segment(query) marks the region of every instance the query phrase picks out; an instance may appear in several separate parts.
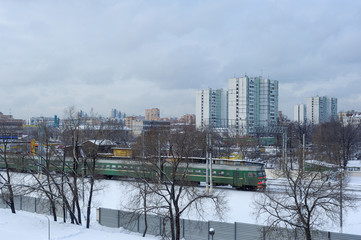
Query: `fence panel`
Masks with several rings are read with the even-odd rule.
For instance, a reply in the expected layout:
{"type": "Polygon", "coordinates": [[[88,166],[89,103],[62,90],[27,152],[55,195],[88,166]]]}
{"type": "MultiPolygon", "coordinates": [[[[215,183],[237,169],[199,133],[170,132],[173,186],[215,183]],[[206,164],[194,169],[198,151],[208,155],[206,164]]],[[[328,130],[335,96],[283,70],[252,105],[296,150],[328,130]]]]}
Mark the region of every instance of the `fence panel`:
{"type": "Polygon", "coordinates": [[[100,208],[99,211],[99,220],[100,224],[108,227],[119,228],[120,226],[118,221],[119,217],[119,212],[116,210],[108,209],[104,208],[100,208]]]}
{"type": "Polygon", "coordinates": [[[161,218],[161,222],[160,220],[161,226],[161,236],[165,237],[169,237],[170,238],[172,234],[171,233],[171,226],[170,222],[168,218],[161,218]]]}
{"type": "Polygon", "coordinates": [[[37,199],[36,202],[36,212],[40,214],[51,215],[50,213],[51,211],[50,207],[51,209],[50,201],[47,199],[37,199]]]}
{"type": "Polygon", "coordinates": [[[22,198],[22,210],[29,212],[33,212],[32,213],[36,212],[36,204],[35,206],[36,201],[35,198],[24,196],[22,198]]]}
{"type": "Polygon", "coordinates": [[[311,231],[312,239],[315,240],[326,240],[330,239],[328,237],[328,232],[322,231],[311,231]]]}
{"type": "MultiPolygon", "coordinates": [[[[57,217],[66,218],[67,216],[67,211],[65,211],[65,217],[64,214],[63,209],[63,205],[62,203],[57,201],[56,204],[56,211],[57,217]]],[[[52,216],[52,213],[51,214],[52,216]]]]}
{"type": "Polygon", "coordinates": [[[0,208],[6,208],[7,205],[6,205],[5,201],[1,198],[0,199],[0,208]]]}
{"type": "Polygon", "coordinates": [[[330,232],[330,239],[333,240],[361,240],[361,236],[359,235],[355,235],[340,233],[336,233],[330,232]]]}
{"type": "Polygon", "coordinates": [[[15,196],[14,199],[15,210],[21,210],[21,202],[22,200],[20,196],[15,196]]]}
{"type": "Polygon", "coordinates": [[[235,225],[232,223],[228,223],[212,221],[210,222],[209,223],[209,228],[213,228],[215,229],[215,233],[213,239],[216,240],[226,240],[235,239],[235,225]]]}
{"type": "Polygon", "coordinates": [[[191,220],[184,220],[184,238],[187,240],[191,239],[192,240],[203,240],[208,239],[208,234],[209,226],[208,222],[204,222],[191,220]]]}
{"type": "Polygon", "coordinates": [[[241,240],[255,240],[264,239],[264,230],[263,226],[255,225],[254,224],[240,223],[236,222],[238,223],[235,223],[236,227],[235,226],[236,238],[234,239],[241,240]]]}
{"type": "Polygon", "coordinates": [[[122,227],[129,230],[129,231],[138,232],[138,215],[134,214],[130,212],[120,211],[118,211],[118,219],[119,227],[122,227]]]}
{"type": "MultiPolygon", "coordinates": [[[[154,235],[156,236],[161,234],[161,231],[160,227],[161,227],[160,221],[161,221],[160,217],[152,215],[147,214],[147,223],[148,227],[147,230],[147,234],[154,235]]],[[[144,215],[141,215],[139,218],[139,232],[143,234],[143,233],[145,229],[145,219],[144,215]]]]}

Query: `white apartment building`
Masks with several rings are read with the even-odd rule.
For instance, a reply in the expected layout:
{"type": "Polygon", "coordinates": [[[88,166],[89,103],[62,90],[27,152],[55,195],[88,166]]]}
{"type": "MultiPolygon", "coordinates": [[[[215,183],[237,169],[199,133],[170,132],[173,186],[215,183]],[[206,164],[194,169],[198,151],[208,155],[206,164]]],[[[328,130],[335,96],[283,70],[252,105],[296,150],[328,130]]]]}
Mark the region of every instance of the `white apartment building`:
{"type": "Polygon", "coordinates": [[[226,128],[227,124],[228,96],[227,91],[222,89],[210,89],[206,90],[201,90],[197,91],[196,96],[196,128],[203,128],[209,126],[219,128],[226,128]]]}
{"type": "Polygon", "coordinates": [[[307,118],[306,115],[306,105],[304,104],[298,104],[300,105],[295,105],[294,108],[294,121],[301,123],[301,124],[306,123],[307,118]]]}
{"type": "Polygon", "coordinates": [[[318,124],[330,121],[333,119],[337,119],[337,98],[330,98],[325,96],[321,97],[317,96],[315,97],[311,97],[307,98],[307,104],[306,108],[307,112],[306,117],[307,115],[307,121],[308,121],[313,124],[318,124]]]}
{"type": "Polygon", "coordinates": [[[236,129],[239,134],[244,135],[254,132],[256,126],[269,126],[277,123],[278,113],[278,81],[266,79],[259,77],[250,78],[247,76],[239,78],[233,78],[229,79],[228,88],[228,126],[236,129]]]}

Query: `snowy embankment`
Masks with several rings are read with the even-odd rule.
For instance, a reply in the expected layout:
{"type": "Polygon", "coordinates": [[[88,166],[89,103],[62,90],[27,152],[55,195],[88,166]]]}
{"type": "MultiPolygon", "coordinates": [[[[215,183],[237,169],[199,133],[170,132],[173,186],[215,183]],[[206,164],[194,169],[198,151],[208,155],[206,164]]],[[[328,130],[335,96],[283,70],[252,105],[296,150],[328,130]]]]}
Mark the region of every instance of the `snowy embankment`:
{"type": "MultiPolygon", "coordinates": [[[[262,194],[261,192],[239,191],[232,189],[216,189],[224,192],[224,196],[228,201],[227,209],[222,219],[215,215],[215,211],[206,207],[208,214],[201,218],[193,211],[189,212],[187,216],[183,216],[183,218],[187,218],[195,220],[213,221],[238,222],[262,225],[262,222],[257,222],[252,204],[257,194],[262,194]]],[[[125,209],[130,206],[132,200],[131,196],[133,191],[130,183],[126,181],[121,181],[103,180],[98,182],[98,186],[102,189],[96,195],[94,203],[94,207],[100,208],[99,207],[115,209],[125,209]]],[[[361,207],[356,208],[358,209],[349,210],[344,217],[344,222],[343,233],[356,234],[361,235],[361,218],[359,217],[361,214],[361,207]]],[[[357,189],[361,189],[361,177],[352,177],[349,185],[357,189]]],[[[322,230],[334,232],[338,232],[338,226],[324,226],[322,230]]],[[[359,207],[361,205],[361,199],[360,202],[359,207]]]]}
{"type": "MultiPolygon", "coordinates": [[[[13,239],[36,240],[48,239],[49,222],[46,216],[22,211],[18,211],[16,214],[12,214],[9,209],[0,209],[0,229],[1,239],[13,239]]],[[[102,239],[113,240],[118,240],[122,239],[131,240],[154,240],[159,238],[148,236],[144,238],[139,234],[130,232],[122,229],[109,228],[101,226],[97,223],[93,223],[91,229],[87,229],[83,226],[80,226],[67,223],[57,222],[53,222],[50,218],[50,239],[77,240],[102,239]]]]}
{"type": "MultiPolygon", "coordinates": [[[[111,229],[100,226],[96,221],[96,209],[100,207],[114,209],[126,210],[130,208],[133,200],[132,196],[134,192],[131,182],[126,181],[106,180],[101,180],[96,183],[97,190],[95,193],[91,218],[92,223],[90,231],[81,226],[76,226],[69,224],[56,223],[51,221],[52,227],[54,224],[54,234],[58,231],[60,235],[53,235],[59,237],[51,239],[82,239],[82,236],[93,236],[87,239],[113,239],[112,235],[119,237],[116,239],[140,239],[140,235],[132,235],[131,238],[127,236],[123,238],[119,236],[121,229],[111,229]],[[105,231],[106,237],[95,237],[98,233],[91,231],[105,231]]],[[[222,219],[215,215],[215,211],[210,207],[205,206],[207,214],[201,218],[195,211],[188,212],[187,215],[182,215],[182,218],[187,218],[195,220],[234,222],[239,222],[255,224],[262,224],[262,222],[257,222],[252,205],[253,200],[260,192],[239,191],[231,189],[217,189],[217,191],[223,191],[224,197],[228,200],[227,208],[222,219]]],[[[20,235],[14,239],[46,239],[47,220],[45,216],[21,212],[15,215],[11,214],[9,209],[0,209],[0,231],[6,230],[7,232],[15,234],[24,234],[24,236],[34,236],[34,238],[24,237],[20,235]],[[37,233],[31,231],[36,230],[37,226],[27,226],[25,222],[41,224],[39,235],[41,233],[44,238],[37,238],[37,233]],[[19,231],[19,226],[23,226],[24,230],[19,231]],[[25,234],[28,229],[30,234],[25,234]]],[[[361,207],[348,211],[345,217],[343,231],[345,233],[361,235],[361,207]]],[[[361,177],[352,177],[350,183],[350,187],[357,189],[361,189],[361,177]]],[[[320,230],[338,232],[338,226],[325,226],[320,230]]],[[[24,177],[24,174],[14,174],[20,179],[30,185],[29,176],[24,177]]],[[[267,183],[278,182],[278,180],[272,179],[267,183]]]]}

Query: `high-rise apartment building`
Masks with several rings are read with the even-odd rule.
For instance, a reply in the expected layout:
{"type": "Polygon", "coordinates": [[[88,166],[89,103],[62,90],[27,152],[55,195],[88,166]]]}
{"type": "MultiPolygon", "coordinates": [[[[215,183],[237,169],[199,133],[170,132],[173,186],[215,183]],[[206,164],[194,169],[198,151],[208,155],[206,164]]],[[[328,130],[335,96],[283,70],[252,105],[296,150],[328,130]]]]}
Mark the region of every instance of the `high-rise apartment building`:
{"type": "Polygon", "coordinates": [[[306,113],[306,105],[304,104],[298,104],[300,105],[295,105],[294,108],[294,121],[301,123],[301,124],[306,123],[306,118],[307,120],[306,113]]]}
{"type": "Polygon", "coordinates": [[[228,88],[228,120],[229,126],[235,128],[239,134],[243,135],[255,132],[255,126],[269,126],[277,123],[278,115],[278,81],[266,79],[259,77],[251,78],[247,76],[239,78],[233,78],[229,79],[228,88]]]}
{"type": "Polygon", "coordinates": [[[196,96],[196,128],[202,128],[210,126],[210,127],[223,128],[227,127],[227,109],[228,111],[227,91],[222,89],[210,89],[206,90],[201,90],[197,91],[196,96]]]}
{"type": "Polygon", "coordinates": [[[330,98],[325,96],[321,97],[317,96],[315,97],[311,97],[307,98],[307,107],[306,105],[307,113],[307,121],[308,121],[313,124],[318,124],[330,121],[333,119],[337,119],[337,98],[330,98]]]}
{"type": "Polygon", "coordinates": [[[159,120],[160,116],[160,110],[157,108],[154,108],[150,109],[146,109],[145,112],[145,120],[150,121],[154,121],[159,120]]]}

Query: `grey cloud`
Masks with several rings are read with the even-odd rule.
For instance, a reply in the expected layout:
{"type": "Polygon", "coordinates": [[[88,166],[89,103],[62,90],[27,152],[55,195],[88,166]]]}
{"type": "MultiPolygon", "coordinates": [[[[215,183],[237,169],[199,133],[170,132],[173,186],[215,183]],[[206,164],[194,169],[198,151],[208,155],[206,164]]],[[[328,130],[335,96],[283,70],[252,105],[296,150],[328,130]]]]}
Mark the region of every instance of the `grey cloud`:
{"type": "Polygon", "coordinates": [[[28,117],[39,114],[52,115],[71,105],[87,110],[94,106],[95,111],[102,111],[117,106],[120,110],[141,114],[148,105],[160,108],[163,114],[194,113],[194,90],[210,87],[215,88],[227,87],[227,78],[244,74],[269,76],[279,81],[285,92],[280,91],[281,106],[291,117],[293,104],[322,90],[327,95],[337,95],[341,102],[350,102],[349,107],[357,108],[357,104],[349,98],[348,94],[354,94],[353,99],[359,99],[359,88],[354,85],[360,75],[360,43],[361,4],[357,1],[348,2],[332,1],[264,1],[260,4],[252,1],[124,1],[5,1],[0,3],[0,81],[3,87],[0,94],[9,99],[0,104],[0,111],[11,106],[13,113],[28,117]],[[24,103],[26,98],[33,98],[32,111],[27,113],[28,103],[24,103]],[[340,89],[337,84],[343,84],[340,89]]]}

